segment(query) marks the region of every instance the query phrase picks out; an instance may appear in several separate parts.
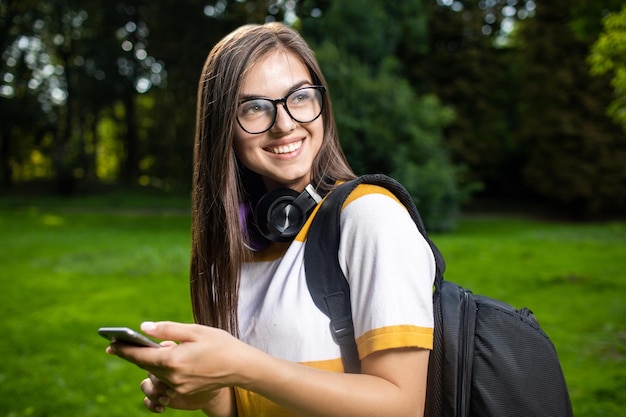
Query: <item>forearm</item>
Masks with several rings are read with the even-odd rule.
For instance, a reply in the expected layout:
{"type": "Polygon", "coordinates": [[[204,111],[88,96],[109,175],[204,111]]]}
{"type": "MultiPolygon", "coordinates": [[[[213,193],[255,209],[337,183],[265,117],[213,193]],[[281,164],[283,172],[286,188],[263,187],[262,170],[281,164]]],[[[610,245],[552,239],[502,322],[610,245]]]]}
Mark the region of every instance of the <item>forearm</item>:
{"type": "Polygon", "coordinates": [[[398,416],[409,416],[410,409],[406,403],[402,403],[399,388],[389,382],[375,376],[360,374],[342,374],[322,371],[300,366],[299,369],[290,369],[272,383],[266,384],[258,388],[258,392],[300,416],[314,417],[337,416],[347,417],[356,416],[360,417],[389,415],[398,416]]]}
{"type": "MultiPolygon", "coordinates": [[[[324,371],[268,357],[258,361],[250,373],[253,377],[242,387],[262,395],[299,416],[314,417],[338,416],[347,417],[356,416],[361,417],[386,415],[414,417],[423,415],[428,352],[411,352],[413,356],[406,364],[411,368],[398,371],[404,373],[405,377],[400,376],[398,380],[365,373],[359,374],[347,374],[324,371]],[[412,378],[415,382],[405,383],[412,378]],[[405,376],[410,373],[408,380],[405,376]]],[[[403,365],[403,361],[394,360],[390,366],[403,365]]],[[[376,366],[384,364],[384,360],[377,362],[372,369],[376,372],[376,366]]]]}

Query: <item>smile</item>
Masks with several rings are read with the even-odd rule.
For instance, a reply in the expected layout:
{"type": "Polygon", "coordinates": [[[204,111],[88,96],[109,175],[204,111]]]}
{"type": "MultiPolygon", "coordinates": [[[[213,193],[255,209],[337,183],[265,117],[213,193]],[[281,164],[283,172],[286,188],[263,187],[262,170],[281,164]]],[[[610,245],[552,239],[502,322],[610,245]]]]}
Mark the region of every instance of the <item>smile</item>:
{"type": "Polygon", "coordinates": [[[302,140],[297,142],[296,142],[285,145],[273,147],[270,147],[266,148],[266,150],[275,154],[284,154],[293,152],[301,148],[303,142],[302,140]]]}

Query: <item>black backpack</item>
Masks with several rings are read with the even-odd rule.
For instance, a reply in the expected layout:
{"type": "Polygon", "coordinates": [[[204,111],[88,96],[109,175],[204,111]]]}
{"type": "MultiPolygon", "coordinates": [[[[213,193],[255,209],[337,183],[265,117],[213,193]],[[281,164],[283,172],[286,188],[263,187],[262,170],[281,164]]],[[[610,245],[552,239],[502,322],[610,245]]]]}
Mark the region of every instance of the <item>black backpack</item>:
{"type": "Polygon", "coordinates": [[[330,318],[333,337],[340,346],[346,372],[359,373],[360,367],[354,336],[350,303],[350,288],[340,268],[337,256],[340,236],[340,212],[344,200],[359,183],[378,185],[390,190],[408,209],[419,230],[430,245],[435,256],[437,267],[433,297],[434,321],[434,344],[429,361],[425,416],[431,417],[495,417],[572,416],[572,409],[566,384],[555,348],[528,308],[517,310],[503,302],[479,295],[443,278],[445,263],[441,253],[427,235],[423,223],[410,195],[402,185],[387,176],[376,174],[362,176],[339,186],[327,196],[311,224],[305,247],[305,269],[308,288],[317,307],[330,318]]]}

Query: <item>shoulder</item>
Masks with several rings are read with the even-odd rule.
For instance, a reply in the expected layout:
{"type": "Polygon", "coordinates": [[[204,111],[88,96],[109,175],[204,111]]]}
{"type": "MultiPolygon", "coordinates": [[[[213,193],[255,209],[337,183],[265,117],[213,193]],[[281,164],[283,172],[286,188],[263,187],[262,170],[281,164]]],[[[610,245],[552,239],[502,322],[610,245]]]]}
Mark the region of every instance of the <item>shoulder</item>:
{"type": "MultiPolygon", "coordinates": [[[[359,231],[373,231],[371,227],[380,228],[387,228],[391,225],[387,219],[388,216],[394,217],[393,222],[399,221],[405,227],[409,227],[414,224],[406,207],[395,196],[391,190],[381,186],[363,183],[355,187],[342,203],[340,220],[342,236],[359,231]]],[[[321,205],[318,205],[309,218],[301,231],[296,238],[296,241],[304,241],[321,205]]]]}
{"type": "Polygon", "coordinates": [[[387,218],[391,216],[405,224],[412,224],[413,222],[406,207],[402,203],[390,190],[381,186],[369,184],[359,184],[348,196],[344,202],[342,207],[341,216],[342,222],[358,219],[362,220],[369,219],[370,221],[374,220],[378,223],[387,223],[387,218]]]}
{"type": "Polygon", "coordinates": [[[392,202],[389,200],[395,201],[399,205],[403,207],[401,203],[390,190],[384,187],[376,185],[370,184],[359,184],[350,194],[346,199],[343,205],[342,209],[345,209],[348,205],[357,200],[364,197],[384,197],[379,201],[385,202],[388,204],[392,202]]]}

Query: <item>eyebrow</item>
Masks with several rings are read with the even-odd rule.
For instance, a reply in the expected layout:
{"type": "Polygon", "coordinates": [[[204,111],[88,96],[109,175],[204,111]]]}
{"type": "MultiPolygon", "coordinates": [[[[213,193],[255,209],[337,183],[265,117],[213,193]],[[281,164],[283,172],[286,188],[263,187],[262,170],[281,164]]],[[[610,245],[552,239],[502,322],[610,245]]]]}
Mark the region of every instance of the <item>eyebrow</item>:
{"type": "MultiPolygon", "coordinates": [[[[303,80],[299,82],[290,87],[283,96],[284,97],[288,95],[294,91],[300,88],[305,85],[314,85],[308,80],[303,80]]],[[[239,101],[244,101],[252,99],[260,98],[264,98],[271,99],[268,97],[256,94],[245,94],[240,96],[239,101]]]]}

